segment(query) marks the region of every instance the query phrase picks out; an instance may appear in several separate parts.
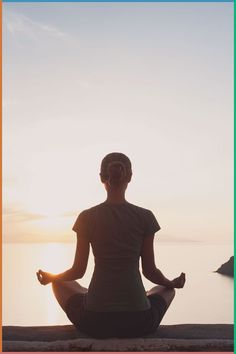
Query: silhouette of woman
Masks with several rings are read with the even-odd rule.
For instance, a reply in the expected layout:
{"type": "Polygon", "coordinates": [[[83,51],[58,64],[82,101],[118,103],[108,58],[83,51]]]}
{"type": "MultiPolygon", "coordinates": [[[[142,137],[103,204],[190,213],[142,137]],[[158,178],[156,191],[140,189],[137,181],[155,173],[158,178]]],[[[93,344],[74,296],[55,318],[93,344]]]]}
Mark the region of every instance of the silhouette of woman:
{"type": "Polygon", "coordinates": [[[107,193],[106,201],[82,212],[78,217],[73,227],[77,235],[77,246],[73,266],[69,270],[57,275],[38,270],[37,275],[39,282],[43,285],[51,283],[56,299],[72,323],[84,333],[97,338],[117,337],[122,338],[143,336],[154,331],[158,326],[175,295],[175,288],[182,288],[185,283],[185,273],[172,280],[168,280],[155,265],[153,245],[154,234],[161,228],[151,211],[129,203],[125,198],[125,192],[132,175],[131,163],[128,157],[121,153],[110,153],[102,160],[100,176],[102,182],[105,186],[107,193]],[[88,289],[81,286],[74,280],[82,278],[86,271],[90,245],[94,254],[95,266],[92,278],[88,289]],[[151,282],[159,284],[146,293],[141,278],[139,270],[139,260],[141,256],[142,274],[151,282]]]}

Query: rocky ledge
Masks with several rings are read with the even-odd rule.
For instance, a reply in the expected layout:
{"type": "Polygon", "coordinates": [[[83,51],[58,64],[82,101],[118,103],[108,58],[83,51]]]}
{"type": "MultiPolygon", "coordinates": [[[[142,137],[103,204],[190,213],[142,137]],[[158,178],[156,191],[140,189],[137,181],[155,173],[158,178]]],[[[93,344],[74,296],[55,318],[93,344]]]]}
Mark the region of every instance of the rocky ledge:
{"type": "Polygon", "coordinates": [[[233,352],[233,325],[229,324],[185,324],[179,325],[160,326],[154,334],[142,338],[122,339],[96,339],[90,338],[78,331],[72,326],[27,327],[7,326],[3,327],[3,352],[62,352],[72,352],[87,351],[104,352],[108,351],[121,352],[127,351],[166,352],[233,352]]]}

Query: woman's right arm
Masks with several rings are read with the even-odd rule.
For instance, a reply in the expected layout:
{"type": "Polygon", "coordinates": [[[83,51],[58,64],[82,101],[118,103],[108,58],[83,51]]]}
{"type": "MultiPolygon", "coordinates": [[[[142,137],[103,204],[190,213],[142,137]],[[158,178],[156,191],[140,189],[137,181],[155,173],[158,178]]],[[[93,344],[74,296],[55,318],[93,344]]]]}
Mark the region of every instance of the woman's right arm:
{"type": "Polygon", "coordinates": [[[82,278],[85,273],[87,266],[89,254],[89,242],[85,239],[81,237],[77,233],[77,243],[75,256],[73,266],[69,269],[62,273],[58,274],[54,274],[46,272],[40,270],[37,272],[37,276],[39,281],[42,285],[46,285],[52,282],[57,281],[71,281],[76,280],[82,278]]]}
{"type": "Polygon", "coordinates": [[[178,277],[172,280],[167,279],[157,267],[156,268],[155,262],[153,242],[154,240],[154,235],[150,235],[145,237],[143,243],[141,252],[142,270],[144,276],[149,280],[155,284],[161,285],[168,288],[181,288],[184,286],[185,280],[185,274],[183,273],[178,277]]]}

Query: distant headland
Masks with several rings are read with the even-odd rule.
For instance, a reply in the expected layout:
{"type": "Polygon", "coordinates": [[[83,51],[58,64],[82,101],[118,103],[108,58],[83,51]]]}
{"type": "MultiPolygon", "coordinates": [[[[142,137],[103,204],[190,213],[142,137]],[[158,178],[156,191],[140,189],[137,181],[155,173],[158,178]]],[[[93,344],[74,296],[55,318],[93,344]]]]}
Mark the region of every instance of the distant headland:
{"type": "Polygon", "coordinates": [[[220,266],[216,271],[216,272],[221,274],[226,275],[233,277],[234,277],[234,256],[232,256],[228,261],[220,266]]]}

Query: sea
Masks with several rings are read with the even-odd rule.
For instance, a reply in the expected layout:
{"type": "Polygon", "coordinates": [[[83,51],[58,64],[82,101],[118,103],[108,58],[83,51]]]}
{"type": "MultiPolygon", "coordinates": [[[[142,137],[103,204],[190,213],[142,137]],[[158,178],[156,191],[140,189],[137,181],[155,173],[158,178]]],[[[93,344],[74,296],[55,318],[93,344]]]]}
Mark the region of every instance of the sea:
{"type": "MultiPolygon", "coordinates": [[[[233,255],[233,244],[215,244],[199,242],[181,242],[177,243],[169,242],[155,242],[155,257],[156,265],[168,278],[173,279],[182,272],[186,272],[186,283],[184,289],[177,289],[175,298],[162,321],[162,325],[199,323],[206,324],[233,323],[234,289],[233,278],[216,273],[216,269],[233,255]]],[[[61,325],[70,323],[66,316],[53,297],[51,285],[43,286],[37,280],[36,273],[38,269],[58,273],[70,268],[73,262],[75,251],[75,244],[70,243],[18,244],[11,243],[3,245],[3,325],[26,326],[61,325]]],[[[90,256],[85,276],[80,281],[81,285],[88,287],[92,275],[94,263],[92,254],[90,256]]],[[[142,276],[145,289],[149,290],[155,285],[142,276]]]]}

